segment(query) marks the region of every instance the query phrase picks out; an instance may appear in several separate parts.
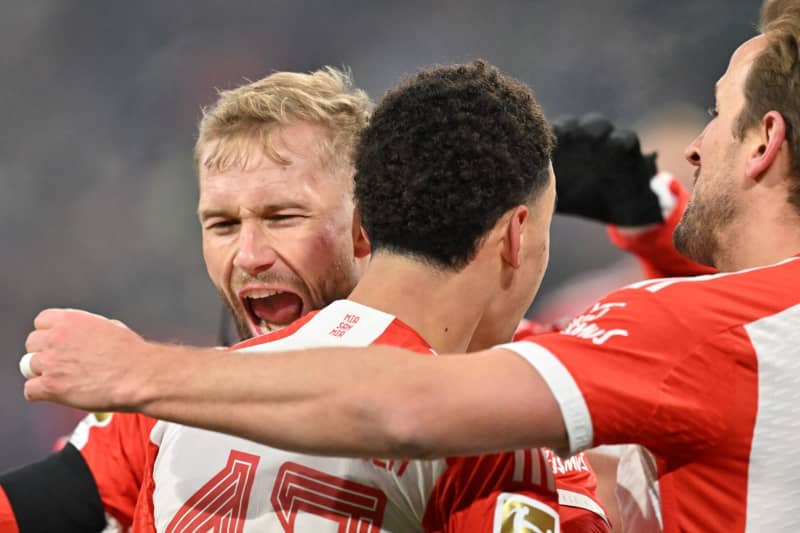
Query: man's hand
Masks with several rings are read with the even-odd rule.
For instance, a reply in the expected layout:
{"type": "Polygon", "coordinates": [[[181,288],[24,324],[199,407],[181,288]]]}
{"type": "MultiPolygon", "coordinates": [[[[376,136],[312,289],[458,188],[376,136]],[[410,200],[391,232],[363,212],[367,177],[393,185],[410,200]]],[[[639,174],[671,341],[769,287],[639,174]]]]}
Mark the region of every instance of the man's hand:
{"type": "Polygon", "coordinates": [[[159,369],[148,364],[148,343],[120,322],[83,311],[68,309],[47,309],[38,314],[34,322],[35,329],[29,334],[25,345],[28,352],[33,354],[29,362],[33,377],[27,380],[24,391],[26,399],[33,401],[44,400],[53,401],[89,411],[120,411],[132,408],[139,392],[139,384],[147,381],[142,371],[148,368],[159,369]],[[144,378],[137,381],[136,376],[144,378]]]}
{"type": "Polygon", "coordinates": [[[557,120],[552,125],[557,138],[557,146],[553,157],[558,199],[556,212],[581,216],[594,220],[619,226],[636,227],[663,222],[662,210],[657,196],[649,185],[657,172],[654,154],[642,155],[637,134],[628,130],[616,130],[606,118],[596,113],[590,113],[579,118],[569,117],[557,120]]]}

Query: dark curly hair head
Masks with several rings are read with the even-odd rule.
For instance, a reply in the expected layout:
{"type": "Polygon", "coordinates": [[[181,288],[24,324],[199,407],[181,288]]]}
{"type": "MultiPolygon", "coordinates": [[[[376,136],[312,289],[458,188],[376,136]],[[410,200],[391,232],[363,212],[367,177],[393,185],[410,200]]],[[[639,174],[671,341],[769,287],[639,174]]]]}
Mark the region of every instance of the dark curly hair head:
{"type": "Polygon", "coordinates": [[[356,153],[355,196],[374,251],[385,251],[407,255],[441,268],[460,270],[473,259],[480,241],[506,211],[536,198],[548,182],[548,167],[554,144],[554,137],[530,89],[482,60],[467,64],[438,67],[422,71],[388,92],[375,110],[369,126],[362,133],[356,153]]]}

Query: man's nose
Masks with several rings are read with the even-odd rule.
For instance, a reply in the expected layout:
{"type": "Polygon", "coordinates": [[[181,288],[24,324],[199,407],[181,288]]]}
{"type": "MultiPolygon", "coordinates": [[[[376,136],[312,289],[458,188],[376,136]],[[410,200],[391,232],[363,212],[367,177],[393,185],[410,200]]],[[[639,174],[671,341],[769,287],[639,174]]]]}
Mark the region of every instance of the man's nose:
{"type": "Polygon", "coordinates": [[[699,166],[701,161],[700,150],[700,144],[703,138],[705,131],[704,130],[688,145],[684,151],[684,157],[691,165],[695,166],[699,166]]]}
{"type": "Polygon", "coordinates": [[[249,224],[243,223],[240,233],[237,252],[233,262],[235,267],[251,275],[255,275],[272,267],[277,259],[277,254],[267,233],[256,224],[249,224]]]}

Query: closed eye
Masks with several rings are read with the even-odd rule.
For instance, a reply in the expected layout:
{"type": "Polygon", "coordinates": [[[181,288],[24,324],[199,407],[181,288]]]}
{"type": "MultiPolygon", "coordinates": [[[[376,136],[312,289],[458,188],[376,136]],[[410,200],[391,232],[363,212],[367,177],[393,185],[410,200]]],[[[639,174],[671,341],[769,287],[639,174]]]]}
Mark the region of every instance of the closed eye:
{"type": "Polygon", "coordinates": [[[231,229],[239,224],[239,220],[221,220],[206,224],[205,229],[211,231],[222,233],[227,231],[231,229]]]}
{"type": "Polygon", "coordinates": [[[308,218],[306,215],[292,213],[288,214],[273,214],[267,217],[267,220],[271,223],[282,225],[291,225],[295,223],[300,223],[304,219],[308,218]]]}

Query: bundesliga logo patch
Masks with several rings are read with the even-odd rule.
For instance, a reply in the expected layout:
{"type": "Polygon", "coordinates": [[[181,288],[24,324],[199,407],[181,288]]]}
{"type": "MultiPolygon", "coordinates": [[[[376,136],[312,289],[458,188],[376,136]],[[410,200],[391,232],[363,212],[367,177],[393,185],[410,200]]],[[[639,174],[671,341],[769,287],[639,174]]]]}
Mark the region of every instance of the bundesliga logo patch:
{"type": "Polygon", "coordinates": [[[559,517],[556,511],[544,503],[522,495],[507,493],[503,493],[498,496],[495,511],[493,533],[558,533],[560,530],[559,517]]]}

